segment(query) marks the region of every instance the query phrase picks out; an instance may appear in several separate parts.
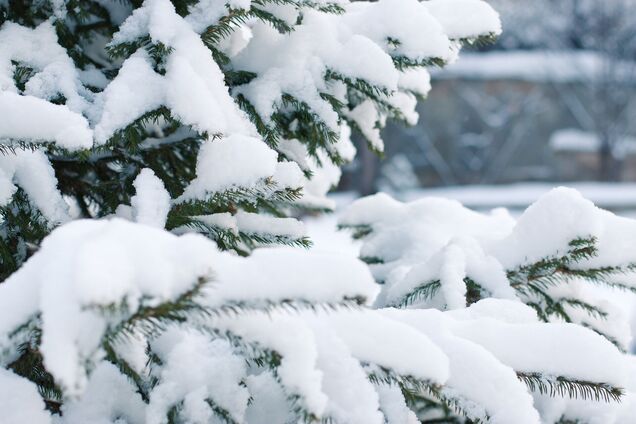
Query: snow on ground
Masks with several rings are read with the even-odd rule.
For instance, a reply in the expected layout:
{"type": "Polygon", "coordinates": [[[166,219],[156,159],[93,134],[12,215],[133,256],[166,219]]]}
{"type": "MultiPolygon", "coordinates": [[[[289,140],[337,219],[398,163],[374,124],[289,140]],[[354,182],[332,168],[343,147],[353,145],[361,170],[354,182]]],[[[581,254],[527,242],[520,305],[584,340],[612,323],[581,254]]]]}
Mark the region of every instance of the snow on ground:
{"type": "Polygon", "coordinates": [[[523,209],[528,206],[551,189],[557,186],[566,186],[578,190],[583,196],[602,208],[631,215],[636,214],[636,183],[612,183],[579,182],[575,183],[524,183],[505,185],[484,185],[445,187],[415,190],[397,196],[400,200],[408,201],[427,196],[444,197],[457,200],[469,208],[478,209],[490,209],[498,207],[505,207],[511,209],[523,209]]]}
{"type": "MultiPolygon", "coordinates": [[[[555,81],[560,82],[573,82],[588,81],[601,78],[607,64],[607,59],[600,55],[589,51],[558,51],[538,50],[536,51],[498,51],[483,53],[465,53],[461,55],[460,59],[442,70],[434,70],[431,75],[435,78],[454,78],[458,77],[483,80],[506,79],[541,82],[555,81]]],[[[630,75],[633,71],[633,63],[622,63],[619,70],[626,75],[630,75]]]]}

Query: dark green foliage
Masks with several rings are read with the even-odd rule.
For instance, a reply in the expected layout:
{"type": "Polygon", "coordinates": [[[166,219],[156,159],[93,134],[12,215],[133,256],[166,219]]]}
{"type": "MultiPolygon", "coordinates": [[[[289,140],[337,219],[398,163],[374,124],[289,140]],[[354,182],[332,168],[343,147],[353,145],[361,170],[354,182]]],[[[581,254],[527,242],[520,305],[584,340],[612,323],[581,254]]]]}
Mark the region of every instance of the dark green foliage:
{"type": "Polygon", "coordinates": [[[550,292],[550,288],[569,283],[575,279],[591,284],[600,285],[623,290],[635,291],[634,287],[617,282],[618,277],[635,270],[635,264],[626,264],[621,266],[588,267],[580,266],[580,262],[598,256],[597,243],[595,237],[583,237],[570,241],[569,250],[562,255],[549,256],[535,263],[521,266],[514,270],[508,271],[507,275],[512,287],[516,290],[521,299],[536,310],[539,317],[546,322],[554,318],[569,322],[573,322],[568,312],[568,307],[584,311],[590,316],[597,319],[603,319],[608,315],[605,311],[580,299],[572,298],[554,297],[550,292]]]}
{"type": "Polygon", "coordinates": [[[517,372],[518,378],[526,384],[531,390],[554,397],[558,396],[563,397],[578,398],[588,400],[611,402],[619,402],[624,393],[622,389],[613,386],[608,384],[577,380],[573,380],[562,377],[550,377],[536,373],[525,373],[517,372]]]}
{"type": "MultiPolygon", "coordinates": [[[[634,287],[617,281],[617,277],[636,270],[636,264],[627,264],[622,266],[590,267],[581,266],[580,262],[597,256],[597,242],[594,236],[574,239],[569,244],[569,249],[564,255],[548,256],[536,262],[521,266],[507,272],[509,282],[523,302],[535,309],[540,319],[547,322],[555,318],[567,322],[573,322],[568,312],[568,307],[584,311],[590,316],[597,319],[606,319],[607,312],[580,299],[555,297],[550,293],[550,288],[563,284],[567,284],[576,279],[592,284],[601,285],[621,290],[636,291],[634,287]]],[[[418,285],[393,305],[399,307],[406,307],[432,299],[438,294],[441,284],[439,280],[433,280],[418,285]]],[[[464,279],[467,289],[467,306],[481,299],[491,297],[489,293],[468,275],[464,279]]],[[[362,236],[369,234],[372,229],[362,226],[362,236]]],[[[611,336],[603,335],[612,341],[611,336]]],[[[376,258],[378,262],[382,258],[376,258]]]]}
{"type": "Polygon", "coordinates": [[[6,278],[16,270],[27,259],[37,250],[39,242],[48,234],[51,229],[48,223],[39,211],[31,205],[26,195],[22,190],[18,189],[11,202],[0,209],[0,282],[6,278]]]}
{"type": "Polygon", "coordinates": [[[62,402],[62,392],[55,382],[52,376],[44,367],[42,354],[38,350],[41,337],[41,331],[37,328],[29,330],[28,340],[22,343],[18,347],[18,357],[6,367],[18,375],[26,378],[35,383],[42,398],[48,410],[54,413],[59,413],[62,402]]]}

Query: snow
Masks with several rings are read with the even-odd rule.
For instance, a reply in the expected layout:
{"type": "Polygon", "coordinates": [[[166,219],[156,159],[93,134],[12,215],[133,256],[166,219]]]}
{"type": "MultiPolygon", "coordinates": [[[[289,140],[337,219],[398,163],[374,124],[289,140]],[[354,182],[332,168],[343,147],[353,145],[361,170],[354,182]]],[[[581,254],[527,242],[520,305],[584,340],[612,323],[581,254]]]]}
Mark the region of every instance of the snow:
{"type": "Polygon", "coordinates": [[[474,419],[486,413],[493,423],[539,423],[539,417],[525,386],[517,378],[513,371],[540,372],[550,376],[562,376],[590,381],[601,381],[624,387],[627,366],[625,358],[608,340],[588,330],[574,324],[548,324],[536,322],[524,311],[525,305],[517,303],[517,311],[528,318],[514,322],[504,322],[499,318],[501,308],[513,312],[513,304],[506,301],[490,299],[484,307],[479,302],[470,308],[480,310],[477,315],[468,316],[464,311],[442,313],[435,310],[382,310],[383,314],[411,325],[429,336],[440,347],[449,358],[450,376],[444,389],[445,393],[459,396],[461,405],[474,413],[474,419]]]}
{"type": "MultiPolygon", "coordinates": [[[[603,78],[606,72],[606,67],[609,59],[591,51],[527,50],[509,50],[478,53],[468,53],[462,54],[460,59],[441,70],[432,70],[433,78],[464,78],[482,80],[493,80],[497,79],[539,82],[588,82],[603,78]]],[[[631,75],[633,71],[633,65],[629,63],[615,65],[617,75],[631,75]]]]}
{"type": "Polygon", "coordinates": [[[60,147],[70,150],[88,149],[93,145],[92,132],[89,128],[88,121],[81,115],[72,111],[66,106],[53,104],[33,96],[23,96],[4,90],[0,95],[0,113],[4,117],[0,123],[0,139],[5,144],[10,143],[15,140],[22,140],[36,143],[41,142],[54,142],[60,147]]]}
{"type": "Polygon", "coordinates": [[[303,25],[298,26],[291,35],[280,35],[274,28],[262,23],[256,24],[252,29],[253,36],[249,44],[233,60],[238,68],[255,73],[259,76],[249,83],[238,88],[237,93],[243,94],[253,105],[260,116],[268,123],[279,104],[284,92],[306,103],[317,116],[331,128],[335,130],[338,126],[338,116],[328,103],[320,97],[320,92],[326,89],[323,75],[326,69],[324,59],[320,56],[321,52],[333,52],[333,44],[338,42],[332,39],[338,34],[326,31],[333,25],[329,16],[309,13],[305,16],[303,25]],[[321,44],[315,41],[321,39],[321,44]]]}
{"type": "Polygon", "coordinates": [[[380,395],[381,408],[388,424],[398,424],[402,423],[407,424],[417,424],[420,422],[414,412],[409,409],[399,388],[394,385],[381,385],[377,387],[378,394],[380,395]]]}
{"type": "MultiPolygon", "coordinates": [[[[245,312],[233,318],[225,317],[214,318],[212,325],[224,331],[229,331],[247,341],[257,342],[260,346],[275,350],[282,355],[281,363],[277,373],[285,387],[295,393],[303,395],[302,401],[308,410],[319,414],[334,407],[341,414],[346,413],[331,402],[342,401],[342,396],[353,396],[351,384],[371,384],[360,377],[360,366],[354,366],[353,358],[358,361],[388,368],[395,372],[432,382],[444,382],[448,375],[448,364],[445,354],[424,335],[408,325],[384,317],[374,311],[338,310],[322,312],[300,311],[291,314],[276,310],[268,313],[258,312],[245,312]],[[354,377],[345,388],[335,378],[333,366],[340,368],[346,366],[347,373],[353,373],[354,377]],[[324,337],[338,337],[330,343],[329,355],[318,346],[326,341],[324,337]],[[323,369],[318,365],[328,358],[335,358],[323,369]],[[336,397],[333,401],[325,393],[336,397]]],[[[360,402],[356,402],[357,408],[352,408],[349,404],[346,412],[350,416],[356,413],[356,421],[364,417],[377,421],[377,399],[367,388],[353,389],[361,392],[360,402]]]]}
{"type": "MultiPolygon", "coordinates": [[[[549,143],[551,149],[557,152],[577,152],[596,153],[600,151],[602,143],[597,134],[575,129],[563,129],[552,134],[549,143]]],[[[636,153],[636,138],[630,137],[625,137],[616,141],[615,150],[615,155],[622,157],[636,153]]]]}
{"type": "Polygon", "coordinates": [[[0,91],[18,92],[13,79],[14,68],[12,61],[31,67],[37,72],[26,84],[24,94],[36,97],[45,100],[50,100],[61,94],[66,100],[66,107],[76,113],[81,113],[89,106],[85,96],[90,96],[80,84],[78,72],[73,62],[59,42],[52,21],[46,21],[33,29],[28,28],[11,22],[6,22],[0,30],[0,91]]]}
{"type": "MultiPolygon", "coordinates": [[[[383,258],[386,264],[373,265],[372,270],[376,279],[386,280],[387,285],[382,299],[389,300],[394,282],[396,292],[402,292],[398,281],[403,278],[406,285],[424,283],[417,274],[412,278],[407,275],[409,269],[416,263],[424,264],[436,254],[446,247],[453,239],[467,236],[479,239],[489,239],[496,238],[498,234],[506,235],[514,222],[507,214],[480,214],[465,208],[456,201],[439,198],[425,198],[405,205],[384,194],[377,194],[354,202],[341,215],[339,221],[341,225],[360,225],[371,224],[378,229],[377,233],[366,239],[361,249],[361,256],[383,258]],[[395,269],[396,275],[390,275],[395,269]]],[[[477,252],[473,257],[478,261],[484,257],[477,252]]],[[[423,267],[424,272],[430,272],[429,267],[423,267]]],[[[413,273],[418,271],[413,267],[413,273]]],[[[441,269],[439,264],[436,269],[441,269]]]]}
{"type": "Polygon", "coordinates": [[[275,234],[297,239],[305,236],[305,232],[304,225],[299,221],[294,218],[282,218],[272,217],[261,214],[238,211],[235,216],[237,227],[241,232],[255,234],[275,234]]]}
{"type": "Polygon", "coordinates": [[[178,237],[151,227],[134,224],[118,219],[107,221],[78,220],[56,229],[43,243],[39,251],[17,272],[11,275],[0,287],[0,300],[3,317],[0,327],[0,339],[5,348],[11,333],[36,313],[41,313],[42,325],[41,350],[46,368],[69,394],[80,394],[86,386],[87,380],[81,364],[92,361],[108,322],[98,309],[123,302],[130,315],[144,305],[153,305],[173,299],[190,288],[198,279],[208,277],[211,271],[209,259],[215,250],[212,243],[200,236],[190,235],[178,237]],[[103,272],[108,265],[108,273],[103,272]]]}
{"type": "Polygon", "coordinates": [[[499,16],[495,10],[486,2],[479,0],[431,0],[422,3],[442,26],[447,36],[452,40],[476,38],[476,35],[480,35],[491,34],[498,35],[502,32],[499,16]]]}
{"type": "Polygon", "coordinates": [[[313,328],[316,333],[316,340],[318,352],[317,366],[322,372],[322,388],[329,398],[326,413],[340,422],[355,424],[384,424],[384,419],[379,410],[379,396],[369,382],[365,371],[358,361],[353,358],[346,344],[342,341],[326,326],[316,323],[313,328]]]}
{"type": "Polygon", "coordinates": [[[93,423],[98,424],[109,424],[116,420],[125,419],[128,424],[140,424],[145,423],[143,413],[144,403],[129,381],[113,364],[102,362],[91,373],[86,389],[82,394],[80,398],[71,400],[63,405],[64,423],[73,424],[93,423]]]}
{"type": "Polygon", "coordinates": [[[22,424],[26,422],[33,424],[51,424],[51,419],[49,413],[45,411],[45,405],[39,394],[36,386],[28,380],[15,374],[8,370],[0,367],[0,405],[4,411],[2,419],[3,423],[10,424],[22,424]]]}
{"type": "Polygon", "coordinates": [[[256,312],[251,312],[242,313],[234,318],[219,318],[214,320],[214,326],[223,331],[230,331],[245,340],[257,343],[261,346],[271,349],[280,354],[282,358],[277,369],[277,375],[287,390],[292,394],[300,395],[302,404],[309,412],[321,416],[326,408],[328,400],[326,395],[321,391],[321,373],[315,366],[318,354],[313,334],[310,329],[296,316],[277,311],[268,313],[256,312]]]}
{"type": "Polygon", "coordinates": [[[602,212],[594,206],[592,202],[584,198],[575,190],[562,187],[553,190],[544,195],[521,215],[511,233],[493,246],[493,251],[506,269],[510,269],[518,265],[535,262],[549,255],[559,253],[564,254],[568,249],[568,243],[575,239],[598,235],[602,224],[600,218],[602,212]]]}
{"type": "Polygon", "coordinates": [[[405,56],[412,59],[419,60],[430,58],[440,58],[448,61],[454,54],[450,42],[441,25],[429,12],[425,4],[414,0],[381,0],[377,2],[353,2],[347,6],[348,13],[343,17],[352,30],[368,37],[377,44],[386,48],[392,55],[405,56]],[[392,48],[388,46],[386,40],[390,38],[399,41],[399,45],[392,48]],[[376,22],[376,25],[368,25],[368,22],[376,22]]]}
{"type": "MultiPolygon", "coordinates": [[[[342,244],[337,252],[327,252],[340,236],[319,236],[313,249],[260,248],[247,257],[219,251],[213,242],[195,233],[178,236],[163,230],[173,201],[158,173],[146,167],[134,178],[131,204],[117,207],[117,217],[69,222],[72,209],[57,188],[55,173],[45,150],[19,151],[0,156],[0,200],[5,206],[20,186],[54,229],[21,268],[0,285],[0,361],[5,367],[18,357],[18,346],[40,329],[43,364],[63,393],[62,415],[53,419],[60,423],[163,423],[174,410],[185,423],[217,422],[220,409],[234,421],[261,424],[298,421],[297,410],[315,415],[318,420],[371,424],[419,422],[396,385],[373,384],[371,376],[436,385],[473,418],[499,423],[538,424],[549,413],[576,410],[575,403],[551,403],[529,393],[516,371],[608,383],[634,390],[635,365],[604,337],[573,323],[543,323],[508,282],[507,270],[566,251],[572,238],[596,236],[600,255],[576,266],[606,266],[635,260],[636,223],[597,208],[575,191],[561,188],[544,195],[517,219],[502,209],[479,214],[452,200],[430,197],[406,204],[381,194],[354,202],[340,217],[341,224],[370,226],[373,231],[358,244],[342,244]],[[176,315],[170,324],[142,313],[178,300],[188,293],[188,316],[176,315]],[[429,281],[440,281],[437,294],[394,310],[411,290],[429,281]],[[478,284],[489,298],[467,306],[467,278],[478,284]],[[113,354],[140,377],[132,380],[111,363],[113,354]],[[275,363],[262,365],[262,353],[271,354],[275,363]],[[355,256],[384,261],[367,266],[355,256]]],[[[217,46],[232,60],[223,70],[254,71],[256,78],[230,92],[224,74],[199,35],[231,10],[249,10],[250,0],[193,2],[183,18],[169,0],[147,0],[133,12],[125,5],[110,17],[123,25],[108,45],[138,42],[143,36],[170,49],[159,64],[145,46],[120,62],[108,62],[107,73],[89,65],[80,72],[59,44],[52,20],[31,29],[7,22],[0,29],[0,115],[0,140],[48,142],[71,151],[109,143],[124,128],[162,107],[183,125],[164,138],[162,122],[147,124],[152,137],[139,141],[141,150],[195,136],[202,144],[196,160],[196,175],[176,202],[215,201],[232,189],[259,198],[284,189],[302,190],[301,205],[319,208],[334,207],[338,201],[324,197],[342,174],[329,155],[352,161],[355,155],[349,124],[358,127],[376,150],[383,150],[379,130],[390,116],[384,108],[346,85],[363,80],[381,91],[379,100],[397,108],[410,124],[417,120],[416,95],[426,96],[431,86],[427,69],[398,71],[393,59],[454,61],[460,47],[457,41],[501,32],[495,11],[480,0],[380,0],[376,2],[339,2],[345,13],[329,15],[307,5],[259,5],[295,30],[284,34],[259,19],[247,19],[217,46]],[[313,151],[301,137],[298,120],[287,125],[277,146],[266,144],[233,97],[245,95],[266,125],[272,125],[275,112],[292,117],[294,106],[282,101],[289,94],[340,139],[313,151]],[[13,82],[14,62],[32,67],[35,72],[22,91],[13,82]],[[337,112],[325,95],[345,104],[337,112]],[[67,100],[64,106],[50,102],[60,94],[67,100]]],[[[247,235],[298,240],[326,224],[310,220],[309,232],[300,220],[269,214],[254,200],[191,219],[242,237],[247,235]]],[[[573,321],[612,336],[622,348],[630,345],[629,307],[615,303],[607,292],[591,290],[580,280],[549,292],[560,297],[574,296],[607,311],[607,323],[571,310],[573,321]]],[[[0,384],[9,422],[51,423],[34,384],[2,368],[0,384]]],[[[595,417],[629,417],[629,407],[592,412],[595,417]]],[[[63,17],[65,2],[54,1],[56,16],[63,17]]]]}
{"type": "Polygon", "coordinates": [[[250,393],[254,394],[254,399],[248,407],[246,415],[246,422],[257,424],[268,424],[278,422],[288,422],[290,414],[287,407],[286,398],[282,387],[275,379],[271,372],[264,372],[257,375],[251,375],[247,377],[246,382],[250,393]]]}
{"type": "Polygon", "coordinates": [[[184,193],[178,200],[192,200],[203,197],[209,193],[219,192],[233,188],[249,188],[262,180],[275,174],[277,166],[277,154],[263,142],[256,138],[235,134],[218,140],[208,141],[202,145],[198,155],[196,171],[198,176],[189,184],[184,193]],[[235,165],[241,163],[241,168],[235,165]]]}
{"type": "Polygon", "coordinates": [[[379,290],[365,265],[354,258],[325,253],[311,252],[293,248],[262,248],[257,250],[248,258],[242,258],[226,253],[217,253],[217,259],[213,261],[215,283],[211,288],[206,299],[206,304],[213,307],[222,305],[227,302],[260,302],[267,301],[275,303],[291,299],[298,299],[318,303],[337,303],[344,299],[360,298],[367,303],[372,302],[379,290]]]}
{"type": "MultiPolygon", "coordinates": [[[[482,419],[488,417],[492,423],[539,423],[538,415],[532,404],[532,399],[523,383],[519,381],[514,370],[503,364],[486,348],[470,341],[453,331],[454,321],[449,319],[448,315],[435,311],[386,311],[389,316],[393,315],[426,333],[442,348],[449,359],[450,369],[450,376],[446,383],[445,393],[461,399],[460,404],[474,419],[482,419]]],[[[549,357],[543,356],[541,360],[546,361],[549,357]]]]}
{"type": "Polygon", "coordinates": [[[238,233],[238,229],[237,227],[236,220],[232,214],[228,212],[224,213],[220,213],[208,215],[198,216],[194,218],[209,226],[230,230],[234,233],[238,233]]]}
{"type": "Polygon", "coordinates": [[[56,224],[65,222],[70,219],[69,208],[57,188],[57,180],[48,158],[41,150],[16,150],[15,153],[8,153],[0,155],[0,205],[4,205],[9,202],[16,189],[13,182],[20,186],[27,194],[32,202],[49,221],[56,224]]]}
{"type": "Polygon", "coordinates": [[[277,185],[281,187],[295,189],[302,188],[305,180],[304,175],[298,165],[295,162],[287,161],[277,163],[275,172],[273,178],[277,185]]]}
{"type": "MultiPolygon", "coordinates": [[[[127,72],[114,79],[109,86],[114,84],[119,89],[110,94],[105,92],[105,111],[114,111],[122,119],[127,119],[128,123],[163,104],[168,107],[175,118],[199,131],[210,135],[239,133],[252,136],[256,131],[230,96],[221,71],[197,33],[186,20],[176,13],[172,4],[166,0],[149,0],[132,14],[122,25],[111,41],[111,45],[132,41],[144,35],[148,34],[153,41],[159,42],[174,50],[169,54],[165,68],[165,76],[158,75],[148,64],[138,63],[140,59],[148,59],[144,53],[138,52],[125,62],[120,73],[126,69],[126,63],[132,60],[136,62],[127,72]],[[130,95],[135,98],[132,105],[128,103],[130,95]]],[[[104,142],[114,130],[126,124],[105,116],[100,123],[105,129],[99,133],[98,139],[104,142]]]]}
{"type": "MultiPolygon", "coordinates": [[[[371,233],[363,237],[359,255],[382,260],[369,266],[375,279],[384,284],[374,306],[404,305],[408,308],[432,308],[401,311],[382,310],[394,318],[410,323],[426,333],[443,350],[450,360],[450,376],[443,389],[446,394],[456,398],[473,418],[489,417],[496,422],[537,422],[535,413],[513,415],[522,410],[533,411],[526,393],[513,386],[520,384],[506,367],[518,372],[539,373],[550,378],[559,376],[577,380],[605,382],[618,387],[629,387],[627,358],[613,343],[627,351],[633,338],[630,323],[634,299],[573,276],[544,289],[553,300],[574,299],[600,309],[603,317],[590,315],[576,305],[564,303],[569,323],[556,314],[549,316],[550,324],[538,322],[537,312],[524,304],[542,303],[543,299],[515,291],[506,272],[544,259],[563,256],[571,249],[570,242],[580,238],[595,237],[597,251],[594,256],[571,263],[570,267],[580,269],[624,266],[635,262],[636,221],[618,216],[597,207],[574,189],[560,187],[547,192],[515,219],[502,209],[481,213],[465,208],[457,201],[432,197],[426,197],[405,204],[382,193],[355,201],[340,214],[339,223],[346,226],[370,225],[371,233]],[[515,393],[513,405],[508,405],[495,394],[488,395],[488,384],[471,382],[485,379],[469,371],[487,369],[498,392],[515,393]],[[466,277],[479,285],[491,299],[482,300],[467,308],[468,299],[466,277]],[[439,287],[431,296],[402,303],[417,287],[436,281],[439,287]],[[464,340],[458,342],[439,336],[440,327],[464,340]],[[488,352],[485,356],[464,346],[467,340],[488,352]],[[457,357],[460,364],[453,364],[454,353],[469,352],[457,357]],[[471,366],[472,361],[485,361],[471,366]]],[[[633,273],[608,277],[608,282],[633,286],[633,273]]],[[[592,416],[607,416],[599,411],[592,416]]]]}
{"type": "Polygon", "coordinates": [[[217,24],[220,18],[221,18],[228,13],[225,5],[213,0],[203,0],[193,4],[188,7],[188,15],[184,18],[195,32],[200,33],[204,32],[209,26],[217,24]]]}
{"type": "Polygon", "coordinates": [[[355,202],[340,216],[340,224],[346,226],[371,225],[374,232],[366,237],[360,252],[362,256],[385,259],[383,264],[371,265],[375,278],[387,283],[378,301],[392,304],[423,283],[440,279],[445,308],[463,308],[465,288],[463,280],[467,275],[496,297],[514,299],[515,295],[508,284],[505,271],[549,257],[563,255],[570,249],[569,242],[579,238],[596,237],[598,244],[598,256],[582,261],[577,266],[613,266],[634,262],[632,233],[636,234],[636,223],[598,208],[574,189],[558,188],[545,194],[516,220],[500,209],[484,214],[469,210],[456,201],[430,197],[403,204],[381,193],[355,202]]]}
{"type": "MultiPolygon", "coordinates": [[[[471,185],[420,189],[407,191],[400,194],[400,200],[409,201],[425,197],[441,197],[458,201],[468,208],[483,210],[489,210],[501,207],[517,210],[524,209],[560,183],[519,183],[504,185],[471,185]]],[[[636,184],[629,183],[571,182],[567,186],[578,191],[586,198],[592,201],[599,207],[612,210],[627,210],[636,208],[636,184]]]]}
{"type": "Polygon", "coordinates": [[[116,78],[109,83],[98,99],[98,104],[101,104],[101,116],[95,128],[95,134],[96,142],[103,144],[118,130],[130,124],[144,114],[160,107],[165,101],[164,95],[163,78],[153,70],[147,52],[137,52],[124,62],[116,78]]]}
{"type": "Polygon", "coordinates": [[[232,349],[228,342],[220,339],[211,341],[205,334],[190,330],[171,328],[152,343],[152,348],[161,361],[160,371],[156,373],[159,381],[152,393],[146,414],[146,422],[164,422],[169,410],[184,398],[183,414],[187,422],[204,424],[210,422],[213,412],[205,400],[210,399],[219,407],[228,412],[231,418],[237,422],[243,421],[249,397],[248,390],[239,384],[246,375],[245,363],[241,358],[233,354],[232,349]],[[193,367],[194,362],[197,366],[193,367]]]}
{"type": "Polygon", "coordinates": [[[400,89],[425,97],[431,89],[430,72],[425,69],[414,69],[406,70],[400,73],[399,78],[398,85],[400,89]]]}
{"type": "Polygon", "coordinates": [[[131,197],[132,214],[135,221],[144,224],[160,228],[164,228],[170,208],[170,203],[171,199],[169,194],[166,190],[163,183],[150,168],[143,168],[133,182],[136,192],[135,196],[131,197]]]}
{"type": "Polygon", "coordinates": [[[380,151],[384,151],[384,145],[380,133],[380,128],[378,124],[381,118],[374,104],[371,100],[365,100],[347,113],[347,117],[353,121],[374,149],[380,151]]]}
{"type": "Polygon", "coordinates": [[[444,383],[449,377],[448,359],[443,350],[426,336],[415,329],[396,320],[386,319],[380,313],[373,311],[348,312],[344,311],[340,313],[330,313],[323,317],[334,329],[338,335],[349,347],[353,356],[364,362],[381,366],[389,369],[399,374],[414,377],[421,380],[433,383],[444,383]]]}
{"type": "Polygon", "coordinates": [[[522,324],[512,325],[486,319],[469,322],[464,321],[454,326],[456,334],[482,345],[496,356],[502,362],[521,372],[540,372],[550,375],[558,375],[580,380],[605,382],[622,388],[626,385],[625,360],[621,353],[605,338],[578,325],[570,324],[522,324]]]}

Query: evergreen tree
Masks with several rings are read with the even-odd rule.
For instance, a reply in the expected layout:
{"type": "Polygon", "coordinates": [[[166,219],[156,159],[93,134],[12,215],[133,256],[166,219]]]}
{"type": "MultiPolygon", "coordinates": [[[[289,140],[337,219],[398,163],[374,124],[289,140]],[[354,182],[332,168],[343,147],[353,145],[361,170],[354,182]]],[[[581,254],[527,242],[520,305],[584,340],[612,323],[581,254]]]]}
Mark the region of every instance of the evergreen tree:
{"type": "Polygon", "coordinates": [[[292,422],[391,423],[417,422],[416,412],[429,402],[462,411],[472,419],[504,423],[539,423],[539,415],[513,368],[529,383],[585,397],[620,398],[624,379],[623,356],[605,339],[579,327],[535,322],[521,303],[476,303],[461,316],[429,311],[369,308],[379,289],[362,263],[302,250],[253,249],[266,244],[309,245],[301,223],[292,217],[296,209],[329,209],[324,193],[339,179],[338,166],[354,157],[348,133],[359,130],[378,153],[383,149],[378,131],[389,117],[414,122],[416,100],[430,89],[426,67],[453,61],[462,43],[490,40],[500,31],[497,15],[479,0],[383,0],[378,2],[233,0],[229,2],[149,0],[142,2],[12,0],[0,3],[0,211],[0,272],[0,405],[7,423],[288,423],[292,422]],[[551,347],[566,337],[570,342],[555,360],[551,347]],[[598,357],[615,365],[598,370],[598,357]],[[501,318],[502,307],[516,318],[501,318]]]}
{"type": "Polygon", "coordinates": [[[497,15],[486,5],[476,0],[466,3],[481,16],[481,22],[466,29],[449,17],[450,10],[437,2],[404,1],[397,8],[390,2],[349,4],[345,2],[281,0],[244,2],[174,1],[123,2],[76,0],[72,1],[12,1],[0,3],[2,79],[0,105],[4,123],[0,129],[5,155],[2,179],[1,278],[5,278],[22,264],[52,227],[70,219],[129,215],[135,179],[145,167],[159,177],[171,198],[165,229],[203,232],[223,248],[245,254],[262,244],[309,245],[297,223],[283,218],[298,208],[324,210],[332,206],[323,196],[339,179],[338,166],[352,159],[355,151],[349,139],[350,128],[359,129],[377,151],[383,150],[378,129],[388,117],[414,121],[415,97],[425,95],[429,87],[425,66],[453,60],[460,43],[492,38],[499,31],[497,15]]]}
{"type": "MultiPolygon", "coordinates": [[[[636,223],[597,208],[574,190],[559,188],[545,195],[523,213],[516,221],[501,209],[485,214],[474,212],[453,201],[435,198],[426,198],[409,203],[401,203],[383,194],[361,199],[350,206],[341,220],[341,227],[353,229],[355,237],[363,240],[362,259],[370,265],[375,278],[384,287],[374,306],[413,309],[429,308],[445,311],[481,309],[495,299],[508,299],[528,306],[529,322],[570,323],[590,329],[611,343],[630,360],[629,350],[632,339],[628,316],[617,300],[621,293],[636,293],[636,258],[632,247],[636,223]]],[[[578,403],[547,399],[541,395],[568,394],[575,397],[595,394],[596,398],[611,397],[608,385],[572,374],[564,375],[540,369],[530,370],[513,365],[518,377],[533,391],[544,422],[629,422],[633,409],[631,392],[623,404],[605,405],[578,403]]],[[[427,398],[421,405],[423,416],[441,415],[452,421],[461,419],[443,404],[427,398]]],[[[499,319],[510,320],[510,311],[500,305],[499,319]]],[[[573,342],[564,337],[560,349],[573,342]]],[[[605,361],[599,366],[611,366],[605,361]]]]}

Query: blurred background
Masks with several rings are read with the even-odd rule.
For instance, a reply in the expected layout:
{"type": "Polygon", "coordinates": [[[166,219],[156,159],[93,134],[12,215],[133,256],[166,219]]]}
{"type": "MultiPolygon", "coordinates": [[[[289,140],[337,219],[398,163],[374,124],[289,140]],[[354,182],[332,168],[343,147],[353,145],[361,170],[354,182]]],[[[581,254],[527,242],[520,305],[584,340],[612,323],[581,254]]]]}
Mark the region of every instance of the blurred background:
{"type": "Polygon", "coordinates": [[[504,31],[496,44],[465,49],[456,63],[442,70],[432,70],[432,92],[419,106],[420,122],[412,128],[394,122],[383,131],[387,154],[380,160],[358,141],[359,158],[346,169],[339,191],[367,194],[381,190],[403,199],[433,194],[456,198],[468,206],[480,209],[503,206],[513,209],[525,207],[554,185],[574,186],[602,207],[631,214],[636,208],[636,0],[487,0],[501,15],[504,31]]]}

